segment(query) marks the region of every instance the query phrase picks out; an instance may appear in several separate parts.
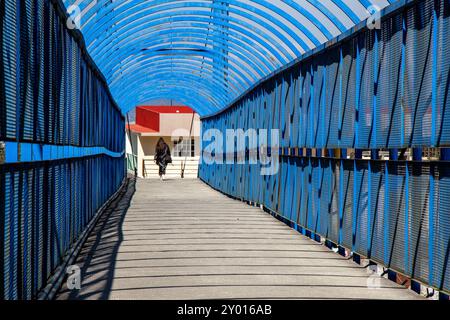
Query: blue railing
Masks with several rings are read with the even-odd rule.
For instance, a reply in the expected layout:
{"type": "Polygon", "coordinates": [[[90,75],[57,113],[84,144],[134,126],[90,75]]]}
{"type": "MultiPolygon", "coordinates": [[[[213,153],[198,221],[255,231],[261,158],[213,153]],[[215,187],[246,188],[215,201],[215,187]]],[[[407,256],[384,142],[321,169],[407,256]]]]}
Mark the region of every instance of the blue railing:
{"type": "Polygon", "coordinates": [[[0,299],[28,299],[35,298],[62,261],[64,256],[80,236],[97,211],[120,187],[126,172],[124,157],[125,135],[124,117],[112,98],[103,76],[87,54],[80,33],[67,28],[66,13],[58,0],[30,0],[25,1],[0,1],[0,141],[6,142],[6,163],[0,165],[0,299]]]}
{"type": "MultiPolygon", "coordinates": [[[[449,250],[450,244],[450,166],[447,147],[450,143],[450,115],[449,104],[450,80],[450,2],[426,0],[409,2],[384,16],[381,22],[381,29],[362,28],[344,38],[329,43],[322,49],[259,84],[222,112],[203,119],[203,133],[215,128],[224,134],[227,129],[280,129],[280,146],[268,141],[269,146],[280,150],[280,169],[273,175],[261,175],[262,164],[249,164],[251,157],[260,159],[261,153],[247,146],[239,151],[247,164],[207,164],[215,160],[224,160],[228,150],[204,153],[199,176],[213,187],[231,196],[260,204],[291,221],[305,231],[323,236],[335,244],[378,262],[396,271],[443,291],[450,292],[449,250]],[[422,148],[431,148],[440,154],[440,158],[422,158],[422,148]]],[[[237,152],[230,157],[237,158],[237,152]]]]}

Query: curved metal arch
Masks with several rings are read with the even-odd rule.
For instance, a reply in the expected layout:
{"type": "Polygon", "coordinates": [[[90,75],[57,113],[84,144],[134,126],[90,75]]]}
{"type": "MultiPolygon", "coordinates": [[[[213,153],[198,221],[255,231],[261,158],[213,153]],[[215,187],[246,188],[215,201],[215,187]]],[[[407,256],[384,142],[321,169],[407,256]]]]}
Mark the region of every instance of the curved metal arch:
{"type": "Polygon", "coordinates": [[[199,114],[205,110],[213,111],[216,107],[210,107],[210,103],[204,100],[193,97],[190,93],[183,90],[173,89],[167,90],[165,89],[157,92],[147,93],[139,99],[141,102],[137,104],[131,104],[129,108],[124,108],[123,110],[125,113],[132,110],[135,107],[144,103],[147,103],[153,100],[161,99],[165,99],[169,96],[173,99],[178,101],[193,108],[199,114]]]}
{"type": "MultiPolygon", "coordinates": [[[[160,99],[164,99],[169,96],[173,98],[173,99],[191,107],[199,114],[205,110],[210,110],[206,112],[212,112],[215,108],[210,108],[208,102],[194,98],[189,96],[189,94],[182,91],[176,90],[163,90],[163,91],[145,96],[146,97],[141,97],[142,102],[140,104],[149,102],[160,99]]],[[[131,108],[122,110],[125,112],[131,111],[136,105],[131,108]]]]}
{"type": "Polygon", "coordinates": [[[199,86],[210,92],[214,94],[217,99],[223,102],[228,100],[228,96],[226,91],[218,92],[215,88],[223,83],[221,83],[211,79],[200,78],[192,74],[191,72],[178,69],[176,73],[166,69],[162,68],[144,78],[136,78],[129,81],[126,86],[115,92],[119,95],[127,94],[131,93],[129,87],[135,88],[137,83],[148,83],[152,82],[154,87],[158,86],[158,81],[164,80],[166,84],[170,81],[177,81],[181,80],[186,81],[190,81],[191,88],[195,88],[199,86]],[[177,76],[174,80],[174,74],[177,74],[177,76]]]}
{"type": "MultiPolygon", "coordinates": [[[[206,70],[214,71],[214,65],[210,61],[204,60],[201,58],[187,60],[180,57],[172,59],[169,61],[163,57],[159,57],[157,56],[147,60],[141,64],[142,68],[153,67],[161,66],[166,65],[174,67],[178,64],[184,64],[190,67],[191,72],[202,72],[206,70]],[[194,68],[198,67],[198,69],[194,68]]],[[[136,72],[135,69],[128,69],[122,73],[125,73],[130,75],[132,74],[140,76],[140,73],[136,72]]],[[[228,82],[233,85],[236,91],[238,92],[247,87],[243,86],[237,87],[234,82],[228,82]]],[[[113,81],[117,82],[123,80],[114,78],[113,81]]],[[[215,72],[211,74],[219,74],[215,72]]],[[[210,74],[204,74],[207,75],[212,75],[210,74]]],[[[224,80],[223,78],[220,79],[224,80]]],[[[120,75],[117,76],[120,77],[120,75]]]]}
{"type": "MultiPolygon", "coordinates": [[[[274,66],[272,62],[269,66],[268,63],[273,61],[266,58],[257,50],[251,51],[244,43],[239,40],[234,39],[234,41],[228,44],[228,48],[233,49],[228,51],[239,53],[244,51],[251,56],[256,59],[255,62],[258,62],[257,67],[261,69],[264,68],[263,72],[266,74],[270,73],[274,66]]],[[[171,38],[171,40],[183,40],[183,38],[190,41],[194,39],[201,45],[212,45],[219,44],[221,49],[226,50],[227,42],[221,37],[205,41],[204,41],[204,37],[208,35],[204,32],[188,31],[183,28],[183,32],[175,32],[176,36],[171,38]]],[[[156,43],[165,41],[164,37],[173,33],[171,30],[158,30],[145,35],[147,36],[144,41],[136,40],[128,41],[126,45],[133,46],[135,42],[137,42],[146,48],[151,47],[154,42],[156,43]]],[[[97,54],[100,58],[106,58],[109,53],[105,53],[103,55],[97,54]]],[[[109,65],[103,65],[107,70],[110,69],[109,65]]],[[[118,56],[117,59],[121,60],[123,56],[118,56]]],[[[133,48],[129,51],[133,52],[133,48]]],[[[126,55],[124,52],[122,55],[126,55]]]]}
{"type": "MultiPolygon", "coordinates": [[[[234,56],[228,56],[221,52],[209,52],[210,55],[215,58],[226,59],[231,62],[226,64],[227,67],[231,66],[235,60],[238,65],[242,62],[252,70],[256,72],[256,79],[251,79],[251,81],[256,81],[260,78],[264,77],[265,73],[263,69],[257,64],[246,56],[241,53],[233,48],[233,50],[228,51],[234,56]],[[238,60],[234,58],[236,56],[238,60]]],[[[150,44],[145,50],[145,52],[153,52],[153,50],[158,51],[166,48],[164,45],[164,39],[154,40],[155,44],[150,44]]],[[[182,38],[173,38],[175,43],[171,45],[171,50],[176,50],[185,48],[186,46],[182,43],[184,39],[182,38]]],[[[194,45],[190,42],[190,49],[195,49],[199,50],[198,56],[205,55],[204,48],[201,43],[194,45]]],[[[105,67],[111,71],[107,75],[113,75],[117,70],[122,68],[121,64],[112,65],[106,64],[105,67]]],[[[114,57],[121,61],[130,54],[126,52],[122,52],[114,57]]],[[[141,51],[140,56],[142,57],[145,55],[141,51]]],[[[225,71],[225,69],[218,71],[225,71]]]]}
{"type": "MultiPolygon", "coordinates": [[[[241,84],[241,86],[246,87],[250,86],[252,82],[252,81],[246,78],[238,68],[234,68],[227,70],[231,73],[236,75],[236,78],[234,80],[241,84]]],[[[146,59],[138,61],[139,63],[154,58],[152,57],[157,57],[161,56],[157,53],[153,52],[148,52],[146,56],[146,59]]],[[[170,57],[177,57],[185,55],[190,55],[191,53],[190,51],[182,50],[178,50],[177,55],[173,55],[170,57]]],[[[132,61],[136,63],[133,66],[131,62],[128,62],[131,66],[137,70],[139,70],[140,66],[136,61],[132,61]]],[[[202,56],[210,58],[214,58],[214,56],[207,52],[202,52],[202,56]]],[[[122,70],[126,69],[124,65],[122,70]]]]}
{"type": "MultiPolygon", "coordinates": [[[[178,92],[185,96],[185,98],[188,98],[194,101],[202,101],[203,105],[210,111],[216,109],[218,105],[218,102],[206,95],[201,94],[201,95],[196,94],[197,90],[194,94],[192,87],[188,89],[187,85],[181,83],[179,84],[166,85],[166,87],[158,88],[158,90],[148,91],[143,91],[139,93],[133,97],[127,97],[123,106],[127,111],[132,110],[135,106],[140,104],[150,99],[151,97],[158,96],[161,98],[168,98],[166,97],[160,96],[160,94],[167,91],[174,92],[178,92]]],[[[178,98],[181,96],[171,96],[172,99],[178,98]]],[[[199,114],[203,113],[200,109],[199,114]]]]}
{"type": "MultiPolygon", "coordinates": [[[[170,72],[167,70],[158,70],[144,78],[137,80],[143,83],[153,83],[153,87],[159,86],[159,81],[165,80],[165,82],[160,84],[163,85],[175,81],[182,80],[186,82],[189,81],[190,88],[194,88],[200,87],[215,95],[216,100],[227,100],[226,94],[221,94],[215,90],[215,86],[212,80],[197,77],[191,73],[187,72],[182,72],[180,69],[177,73],[177,78],[174,77],[174,72],[170,72]]],[[[131,80],[126,86],[117,90],[117,94],[122,92],[126,94],[131,92],[128,87],[139,89],[131,80]]]]}
{"type": "MultiPolygon", "coordinates": [[[[147,60],[143,63],[142,64],[142,68],[146,68],[146,67],[154,62],[158,62],[165,61],[164,57],[159,57],[157,56],[147,60]]],[[[210,63],[210,61],[203,61],[202,58],[198,58],[194,60],[191,57],[191,60],[186,60],[192,62],[193,61],[200,65],[204,62],[205,64],[206,65],[210,65],[214,69],[214,65],[210,63]]],[[[230,82],[231,85],[239,91],[237,92],[242,92],[242,90],[245,90],[246,86],[243,84],[236,84],[236,81],[232,82],[230,82]]],[[[186,62],[185,58],[184,60],[180,57],[171,60],[174,62],[178,62],[183,61],[181,62],[186,62]]],[[[134,69],[129,69],[131,70],[127,70],[127,72],[133,72],[136,70],[134,69]]]]}
{"type": "MultiPolygon", "coordinates": [[[[272,37],[270,33],[265,33],[261,30],[257,29],[252,30],[249,24],[241,22],[239,25],[234,25],[221,21],[217,21],[214,23],[229,30],[232,29],[237,32],[245,35],[249,37],[254,37],[259,42],[264,45],[274,47],[280,55],[284,56],[284,62],[290,61],[294,58],[282,44],[286,45],[286,43],[272,37]]],[[[138,31],[143,31],[144,26],[148,28],[153,27],[159,27],[177,22],[202,22],[208,24],[212,21],[207,14],[193,17],[188,15],[171,17],[162,17],[156,20],[151,20],[138,25],[131,25],[118,29],[125,32],[120,32],[118,37],[136,36],[138,31]],[[126,32],[122,29],[127,28],[126,32]]],[[[292,50],[292,45],[288,43],[288,47],[292,50]]],[[[298,55],[302,54],[296,50],[293,52],[298,52],[298,55]]],[[[100,38],[95,40],[101,42],[100,38]]],[[[118,32],[116,29],[114,32],[118,32]]]]}
{"type": "MultiPolygon", "coordinates": [[[[292,16],[281,10],[276,6],[265,0],[253,0],[252,2],[256,3],[270,11],[265,13],[264,11],[238,0],[222,0],[221,2],[235,7],[228,8],[229,12],[234,13],[240,16],[253,19],[255,17],[249,15],[243,11],[236,8],[242,8],[264,18],[269,21],[273,21],[275,19],[277,21],[276,25],[284,30],[288,34],[293,37],[295,41],[299,42],[303,41],[297,36],[296,32],[310,39],[314,39],[316,45],[320,44],[319,40],[306,28],[304,22],[303,24],[292,18],[292,16]],[[275,13],[296,27],[297,30],[293,32],[283,23],[273,15],[270,13],[275,13]]],[[[212,2],[208,4],[204,2],[168,0],[159,0],[155,1],[146,1],[145,3],[133,1],[129,6],[121,6],[122,11],[118,15],[124,15],[128,18],[133,18],[129,15],[128,10],[135,9],[136,12],[140,6],[147,8],[155,3],[158,3],[158,7],[154,9],[159,12],[167,11],[179,8],[197,8],[220,9],[220,6],[216,5],[212,2]],[[125,10],[122,9],[123,7],[128,8],[125,10]]],[[[318,26],[319,31],[324,33],[326,37],[326,28],[321,28],[322,25],[321,21],[310,14],[304,15],[302,14],[311,26],[318,26]]],[[[100,10],[97,16],[99,22],[107,13],[102,16],[100,13],[106,10],[100,10]]],[[[166,13],[170,15],[170,11],[166,13]]],[[[120,19],[117,15],[116,19],[120,19]]],[[[92,12],[92,7],[90,11],[92,12]]],[[[302,11],[306,12],[307,10],[302,11]]]]}
{"type": "MultiPolygon", "coordinates": [[[[269,13],[275,13],[297,27],[297,31],[306,32],[308,37],[312,39],[316,37],[308,31],[304,24],[292,18],[292,16],[281,10],[275,5],[271,3],[273,1],[259,0],[252,1],[269,10],[269,13]]],[[[294,1],[290,0],[284,0],[282,1],[294,7],[295,6],[297,11],[308,21],[328,38],[332,37],[332,35],[324,25],[322,24],[321,19],[317,18],[306,8],[302,7],[294,1]]],[[[319,0],[305,0],[324,14],[324,16],[342,32],[346,30],[345,26],[343,26],[338,17],[321,4],[319,0]]],[[[220,2],[246,9],[255,13],[261,13],[263,17],[266,13],[260,10],[255,10],[255,8],[251,8],[246,4],[241,1],[235,0],[224,0],[220,2]]],[[[181,5],[183,7],[199,7],[214,8],[214,5],[202,3],[198,4],[193,2],[184,1],[181,5]]],[[[145,5],[150,6],[154,3],[158,3],[158,5],[174,2],[174,0],[160,0],[158,1],[146,1],[145,5]]],[[[106,6],[102,6],[96,15],[102,17],[109,14],[106,6]]],[[[91,7],[90,9],[83,13],[91,18],[96,7],[91,7]]],[[[352,13],[348,6],[343,2],[341,2],[343,6],[348,8],[344,11],[352,13]]],[[[361,2],[368,2],[365,0],[361,0],[361,2]]],[[[354,23],[358,22],[356,18],[354,23]]],[[[273,16],[269,18],[272,20],[273,16]]],[[[281,25],[278,22],[277,25],[281,25]]]]}
{"type": "MultiPolygon", "coordinates": [[[[247,72],[244,70],[237,70],[237,68],[230,68],[229,71],[225,69],[218,70],[220,69],[215,68],[216,70],[212,71],[216,74],[222,74],[222,81],[229,82],[238,85],[242,88],[244,88],[250,83],[254,81],[258,77],[253,74],[244,74],[241,72],[247,72]],[[232,75],[237,73],[238,77],[245,80],[237,83],[235,78],[228,80],[228,74],[232,75]]],[[[128,79],[125,76],[130,74],[130,72],[142,74],[146,74],[145,69],[147,66],[147,62],[151,61],[155,61],[154,57],[161,57],[158,55],[154,56],[152,52],[150,57],[138,57],[140,63],[135,63],[133,61],[123,68],[119,70],[111,77],[112,81],[117,80],[115,79],[120,78],[126,80],[128,79]]],[[[178,57],[182,57],[179,54],[178,57]]],[[[188,61],[192,61],[192,57],[191,59],[188,61]]],[[[193,72],[196,70],[192,70],[193,72]]]]}
{"type": "Polygon", "coordinates": [[[137,103],[137,98],[154,97],[169,94],[181,101],[190,101],[201,115],[221,109],[256,82],[303,53],[347,30],[369,16],[368,8],[376,4],[380,10],[396,0],[183,0],[63,0],[66,6],[79,5],[82,13],[82,29],[89,52],[105,76],[118,103],[126,109],[130,103],[137,103]]]}
{"type": "MultiPolygon", "coordinates": [[[[249,47],[258,52],[263,56],[266,56],[266,65],[271,71],[282,66],[282,62],[286,63],[287,61],[283,58],[275,51],[271,51],[270,48],[264,47],[262,42],[257,42],[252,38],[248,36],[243,36],[239,34],[229,31],[229,37],[221,36],[223,35],[217,37],[223,42],[225,42],[229,39],[241,41],[243,45],[245,44],[249,45],[249,47]],[[272,56],[268,58],[267,53],[272,56]]],[[[127,45],[130,43],[128,39],[124,39],[111,45],[112,41],[104,47],[106,48],[99,53],[95,53],[96,56],[99,56],[99,60],[103,62],[102,58],[111,53],[107,51],[111,49],[115,46],[119,47],[127,45]]],[[[168,31],[166,30],[157,30],[149,33],[141,34],[141,37],[145,35],[150,37],[155,35],[157,36],[159,32],[168,31]]],[[[192,24],[192,29],[196,34],[198,29],[202,29],[205,25],[201,24],[192,24]]],[[[190,29],[188,29],[183,26],[173,26],[177,27],[172,30],[178,29],[182,29],[186,32],[190,33],[190,29]]],[[[202,33],[206,36],[204,37],[208,36],[208,33],[202,33]]],[[[214,40],[217,39],[215,35],[214,40]]],[[[169,32],[170,35],[170,29],[169,32]]]]}
{"type": "MultiPolygon", "coordinates": [[[[209,69],[210,71],[214,71],[209,67],[200,64],[195,64],[183,62],[170,63],[166,62],[162,63],[158,62],[150,62],[144,66],[150,68],[157,64],[158,70],[164,70],[168,72],[178,72],[179,70],[183,72],[188,72],[191,74],[201,73],[205,69],[209,69]]],[[[226,92],[228,96],[231,94],[231,96],[236,96],[242,91],[235,87],[233,83],[227,83],[226,89],[219,88],[220,92],[226,92]]],[[[200,76],[200,78],[208,79],[212,79],[217,85],[222,84],[223,78],[219,77],[215,72],[210,74],[205,74],[205,76],[200,76]]],[[[138,81],[142,78],[141,74],[133,73],[127,78],[127,82],[138,81]]],[[[216,86],[214,90],[219,90],[216,86]]],[[[122,79],[118,79],[114,81],[119,81],[122,79]]]]}
{"type": "MultiPolygon", "coordinates": [[[[203,108],[208,110],[202,110],[202,108],[197,108],[198,114],[203,114],[206,112],[210,112],[217,109],[220,104],[212,97],[206,94],[197,94],[202,91],[192,87],[192,85],[185,84],[182,82],[175,82],[172,84],[166,84],[165,87],[156,87],[150,86],[148,90],[138,92],[135,96],[127,95],[126,99],[122,100],[125,102],[122,106],[125,113],[131,110],[136,106],[149,100],[154,97],[167,98],[167,96],[161,96],[162,93],[169,91],[173,93],[177,92],[180,94],[170,96],[171,98],[181,100],[180,98],[189,99],[197,102],[201,101],[204,106],[203,108]]],[[[148,84],[144,83],[141,87],[145,88],[148,84]]],[[[192,107],[196,105],[187,104],[192,107]]]]}
{"type": "MultiPolygon", "coordinates": [[[[162,16],[177,16],[181,15],[196,16],[207,16],[209,19],[221,17],[211,12],[188,9],[186,8],[198,8],[217,9],[221,7],[214,5],[207,5],[203,2],[182,2],[171,0],[160,0],[152,2],[164,3],[166,4],[155,8],[148,7],[152,1],[145,3],[140,3],[134,2],[130,3],[127,9],[122,9],[119,15],[115,17],[118,21],[115,25],[120,24],[124,24],[128,26],[131,23],[125,23],[128,21],[132,23],[139,23],[139,19],[143,17],[155,20],[162,16]],[[181,12],[169,10],[185,8],[187,9],[181,12]],[[143,6],[143,10],[137,11],[140,6],[143,6]],[[125,17],[121,21],[119,16],[125,17]],[[129,11],[134,13],[130,15],[129,11]]],[[[303,27],[297,24],[297,32],[294,32],[278,20],[275,19],[278,23],[273,23],[274,17],[261,10],[256,9],[238,1],[221,1],[231,4],[235,4],[237,9],[232,6],[227,10],[237,16],[227,16],[226,20],[236,23],[246,23],[237,17],[241,17],[258,22],[256,25],[264,30],[269,30],[282,41],[288,43],[293,40],[302,45],[303,48],[308,47],[304,41],[297,33],[301,34],[310,39],[314,39],[316,45],[321,44],[316,37],[303,27]],[[290,36],[292,40],[287,39],[277,30],[265,21],[269,21],[284,32],[290,36]],[[242,8],[256,14],[256,16],[248,13],[237,8],[242,8]],[[263,18],[262,20],[258,16],[263,18]]],[[[86,33],[89,37],[92,32],[97,33],[98,29],[103,28],[105,24],[111,24],[111,20],[97,17],[96,30],[87,29],[86,33]]],[[[293,45],[292,49],[295,54],[295,48],[293,45]]],[[[254,0],[255,3],[263,1],[254,0]]],[[[225,24],[229,21],[223,21],[225,24]]],[[[314,23],[320,23],[318,20],[314,23]]]]}
{"type": "MultiPolygon", "coordinates": [[[[149,91],[156,90],[160,87],[179,83],[181,89],[182,85],[191,90],[193,90],[200,95],[202,95],[207,98],[211,101],[216,101],[218,106],[226,100],[226,97],[222,97],[215,92],[211,87],[204,82],[198,81],[197,77],[186,74],[173,79],[166,73],[160,72],[154,75],[158,75],[161,79],[156,79],[146,80],[141,82],[141,87],[148,85],[150,89],[146,90],[149,91]],[[158,83],[159,80],[162,83],[158,83]],[[161,81],[164,80],[164,83],[161,81]]],[[[133,83],[129,83],[117,93],[119,96],[128,95],[132,96],[137,95],[141,91],[133,83]]]]}

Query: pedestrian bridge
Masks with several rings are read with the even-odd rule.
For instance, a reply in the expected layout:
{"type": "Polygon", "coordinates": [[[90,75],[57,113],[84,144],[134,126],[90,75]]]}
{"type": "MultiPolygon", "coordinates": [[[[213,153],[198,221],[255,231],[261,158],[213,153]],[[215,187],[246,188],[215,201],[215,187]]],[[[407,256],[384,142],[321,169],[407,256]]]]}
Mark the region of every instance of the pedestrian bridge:
{"type": "Polygon", "coordinates": [[[208,298],[395,299],[450,299],[450,4],[449,0],[153,0],[13,0],[0,2],[0,299],[204,299],[208,298]],[[153,103],[166,99],[190,106],[201,115],[203,140],[197,180],[134,180],[135,158],[125,152],[126,124],[134,107],[153,103]]]}
{"type": "Polygon", "coordinates": [[[66,285],[58,295],[58,299],[152,299],[161,300],[250,299],[419,299],[418,295],[395,283],[380,277],[363,266],[337,254],[309,238],[305,237],[260,209],[230,198],[214,190],[199,180],[169,180],[163,183],[158,180],[138,180],[130,179],[118,198],[106,209],[81,251],[75,263],[81,268],[82,288],[78,291],[68,290],[66,285]]]}

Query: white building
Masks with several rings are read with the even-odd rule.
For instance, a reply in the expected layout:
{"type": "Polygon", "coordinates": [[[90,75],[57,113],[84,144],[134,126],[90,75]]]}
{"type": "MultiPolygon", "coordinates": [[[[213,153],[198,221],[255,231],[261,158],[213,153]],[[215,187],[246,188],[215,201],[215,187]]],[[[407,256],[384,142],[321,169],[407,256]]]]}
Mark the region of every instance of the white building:
{"type": "Polygon", "coordinates": [[[184,178],[197,178],[198,172],[198,164],[200,156],[200,117],[191,108],[183,106],[140,106],[136,108],[136,122],[127,126],[127,142],[126,149],[128,165],[128,170],[133,171],[136,166],[138,177],[144,178],[158,178],[158,167],[154,161],[155,149],[158,140],[162,137],[169,146],[172,153],[173,163],[168,165],[167,170],[167,178],[181,178],[184,171],[184,178]]]}

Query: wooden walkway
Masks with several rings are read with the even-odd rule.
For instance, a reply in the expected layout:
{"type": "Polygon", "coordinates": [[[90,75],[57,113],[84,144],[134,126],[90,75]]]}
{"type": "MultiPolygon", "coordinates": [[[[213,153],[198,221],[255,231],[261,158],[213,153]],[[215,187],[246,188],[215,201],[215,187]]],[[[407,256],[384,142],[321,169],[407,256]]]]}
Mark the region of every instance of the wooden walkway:
{"type": "Polygon", "coordinates": [[[365,269],[296,232],[274,218],[258,209],[220,194],[198,180],[174,180],[163,182],[156,180],[138,180],[136,184],[131,179],[127,190],[105,213],[86,243],[77,261],[82,270],[82,287],[80,291],[68,291],[64,285],[57,299],[267,299],[419,299],[420,297],[390,281],[380,278],[380,288],[370,288],[366,285],[373,282],[365,269]]]}

